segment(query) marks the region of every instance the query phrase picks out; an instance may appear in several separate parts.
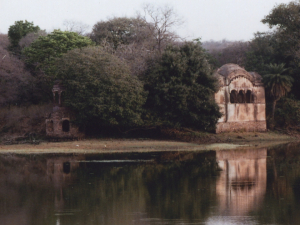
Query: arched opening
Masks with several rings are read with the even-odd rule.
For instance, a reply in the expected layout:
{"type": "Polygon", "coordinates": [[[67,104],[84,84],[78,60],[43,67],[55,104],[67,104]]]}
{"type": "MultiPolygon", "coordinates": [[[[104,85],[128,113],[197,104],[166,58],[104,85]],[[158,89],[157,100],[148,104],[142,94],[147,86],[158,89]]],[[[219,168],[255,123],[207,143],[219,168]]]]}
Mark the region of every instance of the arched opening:
{"type": "Polygon", "coordinates": [[[64,120],[62,123],[62,130],[65,132],[69,132],[70,128],[70,124],[69,120],[64,120]]]}
{"type": "Polygon", "coordinates": [[[253,103],[252,92],[249,90],[247,90],[246,95],[246,103],[253,103]]]}
{"type": "Polygon", "coordinates": [[[51,120],[52,121],[48,121],[47,126],[48,133],[49,132],[53,132],[53,121],[51,120]]]}
{"type": "Polygon", "coordinates": [[[230,94],[230,103],[237,103],[237,91],[236,90],[232,90],[230,94]]]}
{"type": "Polygon", "coordinates": [[[245,103],[245,96],[243,91],[241,89],[238,94],[237,99],[238,103],[245,103]]]}
{"type": "Polygon", "coordinates": [[[70,172],[70,163],[68,162],[64,162],[63,165],[63,172],[67,174],[71,173],[70,172]]]}

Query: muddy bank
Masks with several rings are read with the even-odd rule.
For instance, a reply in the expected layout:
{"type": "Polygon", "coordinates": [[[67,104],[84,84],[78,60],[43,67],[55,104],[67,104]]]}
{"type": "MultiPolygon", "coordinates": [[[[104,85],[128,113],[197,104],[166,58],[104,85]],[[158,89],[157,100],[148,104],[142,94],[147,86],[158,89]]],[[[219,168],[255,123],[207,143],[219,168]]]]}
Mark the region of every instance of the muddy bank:
{"type": "Polygon", "coordinates": [[[274,132],[258,133],[249,132],[237,133],[210,134],[208,133],[196,133],[192,134],[189,134],[176,139],[172,136],[167,140],[139,139],[88,139],[80,141],[64,142],[42,142],[38,145],[27,144],[9,145],[0,145],[0,153],[28,154],[39,153],[100,153],[133,152],[146,152],[169,151],[197,151],[210,150],[255,148],[268,147],[287,142],[295,142],[299,140],[297,137],[274,132]]]}

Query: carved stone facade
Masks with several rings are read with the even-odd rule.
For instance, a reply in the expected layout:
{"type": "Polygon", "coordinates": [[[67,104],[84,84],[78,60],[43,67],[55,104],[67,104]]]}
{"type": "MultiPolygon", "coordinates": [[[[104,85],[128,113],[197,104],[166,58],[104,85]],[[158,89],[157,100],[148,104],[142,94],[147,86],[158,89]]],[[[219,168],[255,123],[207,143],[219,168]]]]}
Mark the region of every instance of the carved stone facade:
{"type": "Polygon", "coordinates": [[[266,131],[265,100],[265,90],[263,85],[261,76],[254,72],[248,72],[242,68],[235,64],[225,64],[215,72],[215,76],[218,78],[220,87],[218,92],[215,95],[215,102],[218,104],[223,115],[218,121],[217,126],[216,133],[241,130],[248,131],[266,131]]]}
{"type": "Polygon", "coordinates": [[[62,97],[63,93],[65,90],[64,88],[59,81],[56,81],[54,85],[52,90],[53,94],[53,111],[46,120],[46,136],[50,137],[51,138],[58,138],[77,139],[83,137],[83,133],[79,132],[79,128],[70,122],[71,117],[71,113],[67,108],[63,106],[62,101],[62,97]]]}

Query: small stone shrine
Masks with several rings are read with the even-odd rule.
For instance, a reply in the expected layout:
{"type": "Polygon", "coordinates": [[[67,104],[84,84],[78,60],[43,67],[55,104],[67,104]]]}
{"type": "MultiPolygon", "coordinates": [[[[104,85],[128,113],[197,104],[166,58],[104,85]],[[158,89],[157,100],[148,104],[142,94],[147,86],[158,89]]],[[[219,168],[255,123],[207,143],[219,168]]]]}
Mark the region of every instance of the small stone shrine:
{"type": "Polygon", "coordinates": [[[218,121],[217,126],[216,133],[232,131],[266,131],[265,96],[265,90],[262,81],[262,77],[257,73],[253,72],[249,72],[235,64],[225,64],[216,71],[215,75],[219,81],[219,90],[215,95],[215,102],[218,104],[223,115],[218,121]]]}
{"type": "Polygon", "coordinates": [[[65,139],[77,139],[82,137],[83,135],[79,130],[77,126],[76,126],[70,122],[71,113],[67,108],[63,106],[62,101],[62,96],[65,89],[61,83],[60,81],[55,81],[55,83],[52,90],[53,94],[53,110],[52,112],[46,120],[46,136],[50,138],[65,139]]]}

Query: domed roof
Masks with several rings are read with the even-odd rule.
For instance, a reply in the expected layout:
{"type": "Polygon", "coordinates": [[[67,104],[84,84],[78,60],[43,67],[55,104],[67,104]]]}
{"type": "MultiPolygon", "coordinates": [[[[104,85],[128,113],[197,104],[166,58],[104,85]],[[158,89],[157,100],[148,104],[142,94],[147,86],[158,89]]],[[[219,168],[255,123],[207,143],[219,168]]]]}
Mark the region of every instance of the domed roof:
{"type": "MultiPolygon", "coordinates": [[[[262,82],[262,78],[258,73],[254,72],[248,72],[243,68],[236,64],[228,63],[230,64],[226,64],[219,68],[215,73],[215,74],[217,77],[222,77],[230,82],[234,79],[241,76],[246,78],[251,81],[254,85],[263,85],[262,82]]],[[[223,82],[218,81],[222,87],[224,85],[223,82]]],[[[222,80],[219,78],[218,78],[218,80],[222,80]]]]}
{"type": "Polygon", "coordinates": [[[218,69],[217,73],[225,77],[227,77],[233,72],[239,71],[245,73],[246,73],[248,72],[236,64],[229,63],[224,65],[218,69]]]}

